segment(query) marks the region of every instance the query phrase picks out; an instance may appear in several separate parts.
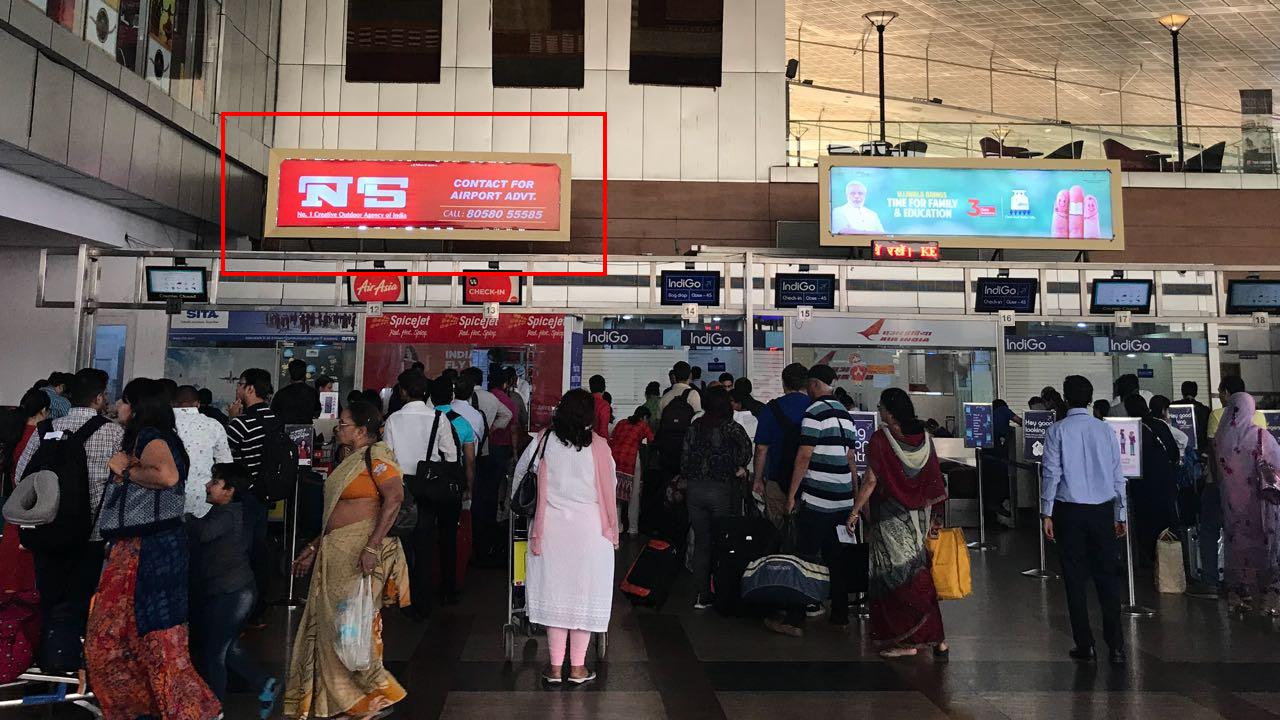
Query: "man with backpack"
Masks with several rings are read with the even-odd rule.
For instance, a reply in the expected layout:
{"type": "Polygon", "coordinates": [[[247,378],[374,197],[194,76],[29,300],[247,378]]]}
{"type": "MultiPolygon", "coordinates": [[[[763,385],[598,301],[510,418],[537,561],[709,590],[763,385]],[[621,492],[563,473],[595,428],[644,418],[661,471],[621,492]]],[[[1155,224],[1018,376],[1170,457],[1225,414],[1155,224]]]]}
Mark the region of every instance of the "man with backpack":
{"type": "MultiPolygon", "coordinates": [[[[511,409],[489,390],[483,389],[484,373],[477,367],[468,367],[460,374],[472,384],[471,404],[483,417],[484,427],[476,443],[478,469],[473,498],[473,539],[474,553],[473,564],[479,567],[501,567],[503,563],[501,549],[505,544],[505,539],[500,537],[500,530],[497,517],[501,492],[511,459],[511,445],[499,446],[494,441],[494,433],[507,429],[515,417],[511,409]]],[[[502,372],[500,366],[493,365],[490,373],[502,372]]]]}
{"type": "Polygon", "coordinates": [[[701,397],[696,388],[691,385],[691,369],[687,361],[676,362],[671,371],[673,385],[659,402],[660,411],[654,446],[657,453],[660,473],[655,482],[644,482],[641,488],[640,527],[646,535],[658,535],[680,547],[685,543],[687,526],[683,509],[683,498],[676,484],[681,472],[681,461],[684,439],[693,420],[702,409],[701,397]]]}
{"type": "Polygon", "coordinates": [[[237,383],[236,400],[229,408],[230,419],[226,429],[232,459],[249,470],[251,478],[250,490],[240,495],[246,532],[252,544],[250,558],[257,587],[257,600],[247,626],[255,630],[264,627],[262,619],[268,582],[273,572],[272,553],[267,541],[269,507],[272,502],[290,495],[282,486],[297,478],[296,448],[293,452],[292,479],[288,475],[288,458],[281,460],[280,455],[288,449],[281,444],[293,445],[284,434],[282,425],[269,405],[273,390],[271,373],[261,367],[244,370],[237,383]]]}
{"type": "Polygon", "coordinates": [[[32,550],[45,625],[38,662],[45,671],[70,672],[80,668],[80,639],[85,632],[90,599],[95,591],[103,561],[104,544],[95,526],[103,492],[109,477],[108,460],[121,449],[124,428],[101,415],[107,404],[107,377],[100,370],[82,369],[69,380],[71,408],[65,417],[46,421],[37,427],[16,466],[16,478],[47,470],[57,476],[60,497],[56,515],[40,534],[53,536],[48,544],[24,531],[22,541],[32,550]],[[67,526],[77,528],[68,533],[67,526]]]}
{"type": "MultiPolygon", "coordinates": [[[[448,486],[460,484],[462,474],[460,466],[460,439],[447,413],[427,404],[431,382],[421,372],[410,369],[400,374],[396,385],[404,403],[401,409],[386,419],[383,436],[404,473],[406,491],[412,493],[419,509],[418,521],[406,548],[411,559],[410,590],[413,606],[407,614],[419,621],[427,620],[430,613],[436,521],[442,515],[451,516],[456,539],[457,510],[454,506],[461,501],[461,493],[448,486]]],[[[440,527],[441,541],[448,528],[440,527]]]]}
{"type": "Polygon", "coordinates": [[[764,499],[767,517],[780,527],[785,514],[786,496],[800,443],[801,426],[805,412],[812,402],[806,392],[807,368],[799,363],[794,363],[783,369],[781,380],[786,394],[767,403],[759,413],[755,441],[754,479],[753,492],[764,499]]]}

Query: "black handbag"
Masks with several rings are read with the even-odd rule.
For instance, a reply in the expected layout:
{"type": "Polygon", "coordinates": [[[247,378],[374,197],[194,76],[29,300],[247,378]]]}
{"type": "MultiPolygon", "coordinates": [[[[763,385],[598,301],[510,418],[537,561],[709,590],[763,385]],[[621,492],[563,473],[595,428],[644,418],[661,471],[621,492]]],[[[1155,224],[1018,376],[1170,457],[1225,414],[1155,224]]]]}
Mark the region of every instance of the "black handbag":
{"type": "Polygon", "coordinates": [[[424,459],[418,462],[415,474],[406,480],[407,489],[418,500],[432,504],[442,504],[457,503],[461,501],[464,480],[461,462],[461,446],[451,421],[446,418],[454,437],[458,461],[448,462],[441,460],[432,461],[431,457],[436,448],[436,439],[442,413],[437,410],[424,459]]]}
{"type": "MultiPolygon", "coordinates": [[[[413,497],[409,492],[405,492],[395,520],[388,532],[390,537],[403,538],[412,535],[418,522],[418,509],[413,497]]],[[[380,500],[384,498],[378,485],[374,474],[371,455],[371,447],[366,447],[364,454],[365,464],[370,476],[370,480],[379,494],[380,500]]]]}
{"type": "Polygon", "coordinates": [[[548,437],[551,431],[547,429],[543,435],[513,497],[511,509],[517,516],[528,519],[533,517],[536,511],[538,494],[538,466],[544,453],[548,437]]]}

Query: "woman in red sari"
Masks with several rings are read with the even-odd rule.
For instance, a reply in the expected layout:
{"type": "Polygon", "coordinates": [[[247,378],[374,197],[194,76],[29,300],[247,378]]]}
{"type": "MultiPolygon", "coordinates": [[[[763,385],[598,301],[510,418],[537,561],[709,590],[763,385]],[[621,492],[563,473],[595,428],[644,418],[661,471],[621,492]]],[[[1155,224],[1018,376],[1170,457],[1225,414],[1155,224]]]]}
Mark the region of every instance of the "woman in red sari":
{"type": "Polygon", "coordinates": [[[925,539],[936,535],[942,524],[942,513],[946,492],[936,453],[907,393],[892,387],[882,393],[879,406],[881,426],[868,443],[868,469],[848,523],[852,530],[864,508],[868,509],[868,530],[870,583],[869,590],[872,638],[886,658],[915,656],[921,647],[931,647],[936,658],[945,659],[949,653],[925,539]]]}

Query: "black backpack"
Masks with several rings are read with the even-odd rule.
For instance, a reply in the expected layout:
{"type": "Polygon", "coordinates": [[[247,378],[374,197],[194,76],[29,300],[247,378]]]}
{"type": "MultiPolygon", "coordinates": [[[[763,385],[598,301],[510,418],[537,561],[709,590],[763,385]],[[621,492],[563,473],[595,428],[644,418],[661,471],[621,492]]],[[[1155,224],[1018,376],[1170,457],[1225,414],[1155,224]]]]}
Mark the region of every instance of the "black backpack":
{"type": "MultiPolygon", "coordinates": [[[[463,447],[452,421],[460,415],[450,410],[446,413],[437,411],[428,442],[426,457],[418,462],[414,474],[406,480],[406,489],[419,501],[434,504],[447,504],[460,502],[465,488],[465,463],[463,447]],[[441,421],[448,425],[453,438],[457,458],[454,462],[431,458],[438,448],[436,440],[441,421]]],[[[437,456],[442,458],[442,452],[437,456]]]]}
{"type": "Polygon", "coordinates": [[[25,469],[24,481],[37,473],[50,472],[56,476],[59,491],[56,515],[50,523],[34,527],[21,527],[19,536],[23,545],[32,551],[51,552],[74,548],[88,541],[93,527],[90,504],[88,463],[85,444],[94,433],[110,421],[105,417],[95,416],[74,433],[68,434],[64,432],[57,439],[46,439],[49,434],[55,432],[51,420],[45,420],[36,429],[41,443],[25,469]]]}
{"type": "Polygon", "coordinates": [[[661,413],[656,445],[661,458],[664,469],[671,474],[679,474],[680,464],[684,438],[696,413],[687,398],[695,390],[691,388],[671,400],[661,413]]]}
{"type": "Polygon", "coordinates": [[[297,445],[285,431],[283,423],[263,421],[265,432],[263,450],[263,459],[255,484],[254,490],[264,501],[269,503],[292,497],[298,478],[299,455],[297,445]]]}
{"type": "Polygon", "coordinates": [[[778,483],[785,492],[789,491],[795,466],[795,461],[799,450],[801,437],[801,423],[793,422],[786,414],[776,399],[766,405],[767,409],[771,412],[782,433],[782,439],[778,448],[770,448],[770,453],[779,452],[778,477],[770,479],[778,483]]]}

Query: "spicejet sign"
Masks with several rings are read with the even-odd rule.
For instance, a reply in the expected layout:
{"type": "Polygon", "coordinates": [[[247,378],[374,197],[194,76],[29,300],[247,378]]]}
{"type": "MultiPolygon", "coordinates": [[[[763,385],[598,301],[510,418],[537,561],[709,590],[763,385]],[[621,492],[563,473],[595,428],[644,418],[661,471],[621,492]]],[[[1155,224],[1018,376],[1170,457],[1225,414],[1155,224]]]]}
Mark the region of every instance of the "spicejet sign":
{"type": "Polygon", "coordinates": [[[276,157],[274,152],[269,189],[266,236],[272,237],[427,237],[445,239],[475,239],[568,240],[567,218],[569,177],[567,156],[440,153],[357,153],[345,151],[288,151],[297,154],[316,154],[322,157],[276,157]]]}

